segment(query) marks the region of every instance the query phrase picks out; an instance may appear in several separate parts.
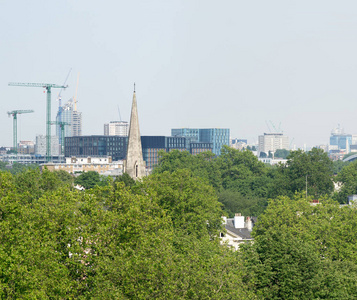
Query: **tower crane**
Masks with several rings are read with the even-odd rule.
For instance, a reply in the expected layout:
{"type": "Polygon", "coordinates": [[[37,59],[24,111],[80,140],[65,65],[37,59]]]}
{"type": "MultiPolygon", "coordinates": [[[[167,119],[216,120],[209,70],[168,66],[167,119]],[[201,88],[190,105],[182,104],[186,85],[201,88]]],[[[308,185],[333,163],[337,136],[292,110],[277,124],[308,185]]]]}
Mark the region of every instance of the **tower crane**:
{"type": "Polygon", "coordinates": [[[61,134],[61,154],[64,155],[64,140],[65,142],[64,136],[64,132],[65,126],[71,126],[71,124],[66,122],[58,121],[51,121],[51,125],[58,125],[60,126],[61,134]]]}
{"type": "MultiPolygon", "coordinates": [[[[63,88],[61,88],[58,94],[57,98],[59,105],[58,112],[57,117],[58,115],[58,122],[62,122],[62,106],[61,102],[62,98],[61,94],[63,90],[63,88]]],[[[70,68],[70,69],[65,80],[63,84],[63,86],[65,86],[70,74],[72,70],[72,68],[70,68]]],[[[61,139],[62,135],[60,135],[60,143],[62,146],[62,142],[61,139]]],[[[56,134],[57,136],[57,131],[56,134]]]]}
{"type": "Polygon", "coordinates": [[[68,87],[69,86],[44,83],[23,83],[11,82],[7,85],[12,86],[34,87],[41,87],[46,89],[47,93],[47,99],[46,120],[46,162],[50,161],[51,155],[51,89],[54,88],[59,88],[64,89],[68,87]]]}
{"type": "Polygon", "coordinates": [[[17,153],[17,115],[20,114],[28,113],[32,113],[35,111],[31,110],[12,110],[14,111],[7,112],[7,113],[9,117],[12,116],[13,118],[13,147],[16,155],[17,153]]]}

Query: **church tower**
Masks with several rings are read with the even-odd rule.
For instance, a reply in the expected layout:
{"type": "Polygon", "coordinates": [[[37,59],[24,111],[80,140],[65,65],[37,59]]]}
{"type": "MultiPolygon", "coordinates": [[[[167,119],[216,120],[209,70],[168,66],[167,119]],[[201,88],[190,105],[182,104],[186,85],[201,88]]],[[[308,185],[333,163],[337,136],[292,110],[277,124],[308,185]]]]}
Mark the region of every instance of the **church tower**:
{"type": "Polygon", "coordinates": [[[131,115],[130,120],[128,141],[127,154],[124,164],[124,172],[128,173],[131,177],[135,180],[139,179],[146,175],[145,168],[145,163],[143,160],[141,140],[138,117],[136,96],[135,89],[135,83],[134,85],[134,90],[132,104],[131,115]]]}

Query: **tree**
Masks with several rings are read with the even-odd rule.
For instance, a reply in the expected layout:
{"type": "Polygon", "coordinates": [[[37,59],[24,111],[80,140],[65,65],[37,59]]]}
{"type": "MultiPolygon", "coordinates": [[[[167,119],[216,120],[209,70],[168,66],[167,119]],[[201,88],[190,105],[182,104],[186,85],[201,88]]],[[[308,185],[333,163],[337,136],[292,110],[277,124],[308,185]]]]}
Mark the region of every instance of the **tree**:
{"type": "Polygon", "coordinates": [[[337,161],[333,161],[333,174],[336,175],[346,166],[351,162],[345,162],[341,160],[335,160],[337,161]]]}
{"type": "Polygon", "coordinates": [[[339,191],[335,191],[333,198],[339,202],[342,203],[347,203],[347,197],[350,195],[356,194],[357,192],[357,161],[354,161],[343,167],[342,169],[337,175],[334,179],[335,182],[341,186],[339,191]]]}
{"type": "Polygon", "coordinates": [[[355,249],[357,242],[357,236],[349,229],[357,223],[357,217],[354,211],[349,207],[341,208],[334,202],[326,200],[321,205],[311,206],[304,196],[298,194],[292,199],[281,197],[270,201],[268,207],[260,217],[258,222],[253,231],[254,243],[242,246],[240,254],[245,266],[245,283],[253,289],[257,295],[261,295],[265,299],[352,299],[350,295],[356,293],[357,283],[353,281],[357,275],[357,271],[355,263],[357,253],[355,249]]]}
{"type": "Polygon", "coordinates": [[[174,227],[183,231],[185,235],[189,234],[198,237],[217,237],[222,229],[222,222],[221,218],[222,214],[221,206],[214,190],[205,180],[195,177],[190,170],[179,170],[172,173],[166,172],[148,177],[143,179],[142,186],[137,186],[137,191],[150,195],[157,200],[160,206],[168,213],[172,220],[174,227]]]}
{"type": "Polygon", "coordinates": [[[332,181],[333,169],[333,164],[326,153],[321,149],[313,148],[311,151],[307,152],[300,150],[290,152],[286,166],[281,166],[280,170],[283,172],[289,181],[291,195],[297,191],[302,191],[306,189],[306,181],[307,183],[308,194],[316,198],[323,195],[330,195],[333,191],[334,186],[332,181]]]}
{"type": "Polygon", "coordinates": [[[289,150],[283,149],[279,149],[275,151],[274,156],[275,158],[279,158],[286,159],[290,152],[289,150]]]}
{"type": "Polygon", "coordinates": [[[130,187],[134,185],[135,184],[135,180],[130,177],[131,176],[126,173],[123,173],[123,174],[119,176],[114,180],[114,184],[121,182],[123,182],[125,186],[130,187]]]}
{"type": "Polygon", "coordinates": [[[263,198],[260,198],[256,196],[249,195],[244,196],[238,192],[233,190],[227,190],[222,190],[218,195],[218,200],[224,205],[224,209],[227,213],[229,217],[233,217],[235,213],[242,213],[243,216],[259,216],[264,210],[267,204],[267,200],[263,198]]]}
{"type": "Polygon", "coordinates": [[[108,185],[110,181],[109,177],[106,177],[102,175],[95,171],[89,171],[83,173],[77,177],[75,178],[74,183],[82,186],[87,189],[90,189],[98,185],[99,186],[103,186],[108,185]]]}
{"type": "Polygon", "coordinates": [[[161,151],[159,153],[159,161],[158,165],[154,168],[153,173],[158,174],[167,171],[171,173],[181,169],[189,169],[193,174],[195,176],[208,180],[209,183],[218,190],[221,186],[221,176],[218,167],[215,163],[214,154],[211,152],[203,152],[196,155],[192,155],[187,151],[174,150],[169,152],[161,151]]]}

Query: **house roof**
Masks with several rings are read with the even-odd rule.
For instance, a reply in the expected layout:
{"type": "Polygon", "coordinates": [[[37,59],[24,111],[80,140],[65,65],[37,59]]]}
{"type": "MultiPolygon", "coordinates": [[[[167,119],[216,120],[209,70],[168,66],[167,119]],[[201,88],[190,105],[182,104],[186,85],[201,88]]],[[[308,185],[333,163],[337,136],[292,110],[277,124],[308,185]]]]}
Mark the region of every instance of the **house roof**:
{"type": "Polygon", "coordinates": [[[243,239],[252,239],[251,235],[251,231],[250,231],[246,228],[235,228],[234,225],[234,220],[232,219],[227,219],[227,223],[225,226],[226,230],[231,232],[239,236],[243,239]]]}

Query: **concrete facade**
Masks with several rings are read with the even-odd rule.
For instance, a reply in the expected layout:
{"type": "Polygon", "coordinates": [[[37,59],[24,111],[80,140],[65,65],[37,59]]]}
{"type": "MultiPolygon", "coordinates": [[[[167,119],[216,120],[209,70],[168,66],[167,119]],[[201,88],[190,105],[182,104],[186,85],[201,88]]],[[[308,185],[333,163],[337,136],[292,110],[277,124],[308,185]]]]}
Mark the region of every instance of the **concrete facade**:
{"type": "Polygon", "coordinates": [[[46,168],[51,171],[55,171],[62,170],[72,174],[79,172],[83,172],[94,171],[100,174],[105,175],[111,175],[113,174],[117,176],[122,175],[123,171],[123,161],[115,161],[113,162],[111,157],[104,156],[102,157],[70,157],[66,158],[66,163],[45,163],[41,165],[41,168],[47,167],[46,168]]]}
{"type": "Polygon", "coordinates": [[[108,124],[104,124],[104,135],[109,136],[128,136],[128,132],[129,126],[128,122],[124,121],[112,121],[108,124]]]}
{"type": "Polygon", "coordinates": [[[270,152],[275,153],[276,150],[280,149],[284,149],[289,150],[289,140],[288,136],[285,136],[281,133],[264,133],[264,135],[259,136],[258,140],[259,140],[258,150],[259,152],[263,152],[267,154],[270,152]]]}

